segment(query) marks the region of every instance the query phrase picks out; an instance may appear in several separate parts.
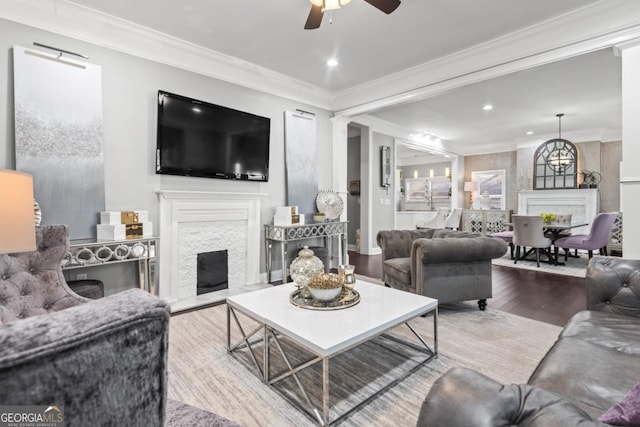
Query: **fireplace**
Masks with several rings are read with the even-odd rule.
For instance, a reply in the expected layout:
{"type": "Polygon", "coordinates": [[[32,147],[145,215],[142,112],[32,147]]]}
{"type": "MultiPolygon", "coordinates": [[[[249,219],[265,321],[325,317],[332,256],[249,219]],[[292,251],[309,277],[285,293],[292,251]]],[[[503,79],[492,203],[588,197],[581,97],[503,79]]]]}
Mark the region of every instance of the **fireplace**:
{"type": "Polygon", "coordinates": [[[197,273],[196,294],[200,295],[221,290],[228,289],[228,250],[219,250],[200,253],[197,254],[197,273]]]}
{"type": "Polygon", "coordinates": [[[560,214],[572,214],[572,223],[576,224],[581,223],[585,223],[589,224],[588,226],[576,228],[571,231],[575,234],[588,234],[590,230],[590,225],[598,212],[599,193],[597,189],[559,189],[555,190],[538,190],[520,191],[518,194],[518,213],[522,215],[538,215],[544,212],[560,214]]]}
{"type": "Polygon", "coordinates": [[[258,288],[265,285],[260,281],[260,251],[261,243],[260,198],[263,194],[247,194],[194,191],[159,191],[159,228],[160,236],[158,274],[159,281],[158,292],[159,296],[170,304],[172,312],[190,309],[205,305],[224,301],[226,297],[258,288]],[[199,294],[197,290],[198,274],[197,270],[199,254],[215,251],[227,251],[227,288],[199,294]]]}

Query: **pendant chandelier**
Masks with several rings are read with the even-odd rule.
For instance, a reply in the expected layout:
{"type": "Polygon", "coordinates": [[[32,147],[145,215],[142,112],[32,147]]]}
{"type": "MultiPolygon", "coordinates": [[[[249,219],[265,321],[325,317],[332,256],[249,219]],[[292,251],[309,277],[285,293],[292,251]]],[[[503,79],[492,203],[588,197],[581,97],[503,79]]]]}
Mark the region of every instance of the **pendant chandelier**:
{"type": "Polygon", "coordinates": [[[562,139],[561,134],[561,119],[564,114],[557,114],[559,125],[559,134],[558,138],[547,141],[545,144],[553,143],[554,146],[549,153],[546,160],[547,165],[558,174],[561,175],[569,167],[574,163],[575,159],[571,152],[571,147],[569,144],[574,145],[565,139],[562,139]]]}

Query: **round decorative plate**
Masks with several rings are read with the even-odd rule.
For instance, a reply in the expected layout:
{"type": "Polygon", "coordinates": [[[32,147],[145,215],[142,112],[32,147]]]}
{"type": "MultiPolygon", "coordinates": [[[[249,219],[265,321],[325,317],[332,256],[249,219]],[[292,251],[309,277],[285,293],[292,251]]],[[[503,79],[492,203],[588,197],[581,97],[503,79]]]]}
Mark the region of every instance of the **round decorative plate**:
{"type": "Polygon", "coordinates": [[[324,190],[319,192],[316,198],[316,204],[318,211],[325,214],[326,218],[331,220],[339,217],[343,211],[343,202],[340,196],[336,192],[329,190],[324,190]]]}

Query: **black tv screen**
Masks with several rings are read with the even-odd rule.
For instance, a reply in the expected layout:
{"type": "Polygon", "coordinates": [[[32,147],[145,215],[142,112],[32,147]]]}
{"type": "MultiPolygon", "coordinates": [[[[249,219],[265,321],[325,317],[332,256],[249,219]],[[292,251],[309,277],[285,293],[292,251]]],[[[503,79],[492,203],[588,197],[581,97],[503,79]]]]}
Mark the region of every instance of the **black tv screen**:
{"type": "Polygon", "coordinates": [[[200,177],[260,181],[268,181],[270,119],[252,114],[158,90],[157,148],[156,153],[156,173],[200,177]]]}

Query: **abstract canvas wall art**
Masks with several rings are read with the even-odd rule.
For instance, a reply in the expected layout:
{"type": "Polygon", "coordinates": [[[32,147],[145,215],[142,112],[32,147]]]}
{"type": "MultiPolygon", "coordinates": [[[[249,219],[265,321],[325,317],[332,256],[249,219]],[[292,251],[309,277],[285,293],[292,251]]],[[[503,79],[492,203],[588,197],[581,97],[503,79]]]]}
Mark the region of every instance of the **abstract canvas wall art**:
{"type": "Polygon", "coordinates": [[[67,224],[70,228],[70,239],[94,238],[98,214],[105,209],[101,67],[64,58],[50,53],[17,46],[13,46],[14,69],[16,169],[32,174],[34,178],[34,195],[42,209],[42,224],[67,224]]]}
{"type": "Polygon", "coordinates": [[[285,115],[285,154],[287,193],[287,204],[291,206],[298,206],[299,213],[311,214],[317,211],[315,201],[318,193],[317,152],[316,119],[312,114],[287,111],[285,115]]]}

